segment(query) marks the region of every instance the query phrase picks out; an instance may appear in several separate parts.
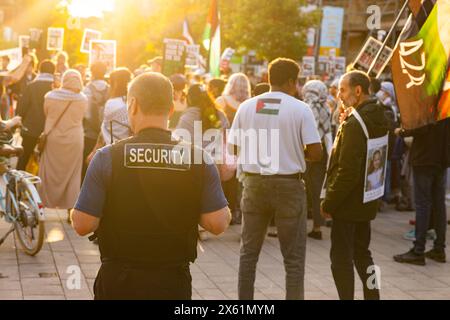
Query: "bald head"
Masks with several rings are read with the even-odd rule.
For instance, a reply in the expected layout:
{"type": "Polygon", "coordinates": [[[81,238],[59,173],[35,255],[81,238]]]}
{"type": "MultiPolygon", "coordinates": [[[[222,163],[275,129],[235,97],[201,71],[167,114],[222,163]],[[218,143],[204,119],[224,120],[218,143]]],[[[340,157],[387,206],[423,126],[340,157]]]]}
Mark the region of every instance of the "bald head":
{"type": "Polygon", "coordinates": [[[168,115],[173,105],[173,88],[169,79],[160,73],[148,72],[150,73],[145,73],[135,78],[131,83],[129,89],[128,100],[130,101],[134,99],[139,106],[142,113],[146,115],[168,115]]]}

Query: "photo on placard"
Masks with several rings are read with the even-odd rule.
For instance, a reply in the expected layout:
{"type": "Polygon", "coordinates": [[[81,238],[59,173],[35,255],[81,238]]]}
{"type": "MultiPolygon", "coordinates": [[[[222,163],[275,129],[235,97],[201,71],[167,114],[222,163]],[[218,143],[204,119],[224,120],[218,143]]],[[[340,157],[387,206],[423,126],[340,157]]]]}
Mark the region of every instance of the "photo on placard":
{"type": "Polygon", "coordinates": [[[388,136],[386,136],[381,138],[368,140],[368,151],[367,155],[364,194],[364,203],[366,203],[380,198],[384,195],[386,175],[388,148],[388,136]]]}
{"type": "Polygon", "coordinates": [[[90,40],[89,61],[89,66],[98,61],[101,61],[106,64],[107,68],[107,73],[112,72],[116,67],[116,54],[117,42],[114,40],[90,40]]]}
{"type": "Polygon", "coordinates": [[[96,30],[90,29],[85,29],[82,41],[82,43],[80,51],[83,53],[89,53],[90,51],[90,42],[96,40],[101,40],[102,34],[101,32],[96,30]]]}
{"type": "Polygon", "coordinates": [[[22,48],[30,48],[30,36],[24,35],[20,35],[19,38],[19,47],[22,48]]]}
{"type": "Polygon", "coordinates": [[[64,42],[64,29],[62,28],[48,28],[47,45],[47,50],[50,51],[61,51],[63,50],[64,42]]]}

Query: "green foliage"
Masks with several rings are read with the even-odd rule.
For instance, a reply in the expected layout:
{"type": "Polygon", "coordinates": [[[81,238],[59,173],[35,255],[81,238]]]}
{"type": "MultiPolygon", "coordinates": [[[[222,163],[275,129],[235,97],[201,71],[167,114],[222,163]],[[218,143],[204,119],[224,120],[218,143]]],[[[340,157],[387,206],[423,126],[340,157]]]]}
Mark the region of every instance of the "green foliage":
{"type": "Polygon", "coordinates": [[[306,46],[306,32],[309,27],[316,26],[319,21],[320,16],[318,12],[310,13],[306,15],[300,12],[300,7],[306,3],[302,0],[229,0],[223,6],[223,21],[225,32],[223,32],[224,42],[236,48],[244,48],[244,51],[251,50],[255,50],[258,57],[269,61],[273,59],[281,56],[299,60],[305,52],[306,46]]]}

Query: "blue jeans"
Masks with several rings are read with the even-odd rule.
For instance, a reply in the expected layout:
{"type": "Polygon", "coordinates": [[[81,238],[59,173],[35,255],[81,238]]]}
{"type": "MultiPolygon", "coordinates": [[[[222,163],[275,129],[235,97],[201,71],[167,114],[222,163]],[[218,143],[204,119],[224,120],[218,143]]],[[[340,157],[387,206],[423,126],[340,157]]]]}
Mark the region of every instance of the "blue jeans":
{"type": "Polygon", "coordinates": [[[424,254],[426,247],[426,235],[428,230],[432,211],[434,218],[434,227],[437,237],[434,243],[434,249],[438,251],[443,251],[446,246],[446,235],[447,221],[445,199],[447,173],[447,169],[443,169],[438,167],[426,166],[415,166],[413,170],[414,187],[416,207],[416,240],[414,243],[414,249],[417,254],[424,254]]]}
{"type": "Polygon", "coordinates": [[[286,272],[286,300],[297,300],[304,299],[304,284],[306,241],[306,195],[303,181],[293,179],[281,178],[245,177],[241,208],[243,213],[242,236],[240,255],[238,292],[240,300],[252,300],[254,296],[254,285],[257,261],[272,217],[274,217],[278,233],[278,238],[286,272]]]}

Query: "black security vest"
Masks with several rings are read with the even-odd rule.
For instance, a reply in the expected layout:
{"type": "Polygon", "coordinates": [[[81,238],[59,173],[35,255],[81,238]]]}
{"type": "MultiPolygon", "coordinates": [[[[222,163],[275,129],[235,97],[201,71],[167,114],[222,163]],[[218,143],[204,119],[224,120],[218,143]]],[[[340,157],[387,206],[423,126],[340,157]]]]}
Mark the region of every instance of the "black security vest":
{"type": "MultiPolygon", "coordinates": [[[[102,261],[115,261],[161,265],[193,262],[197,256],[198,223],[200,218],[203,177],[203,164],[171,164],[167,165],[170,148],[179,146],[179,142],[172,140],[171,131],[150,128],[143,131],[137,136],[117,143],[112,146],[112,180],[107,195],[107,204],[97,232],[102,261]]],[[[188,152],[194,150],[188,144],[188,152]]]]}

